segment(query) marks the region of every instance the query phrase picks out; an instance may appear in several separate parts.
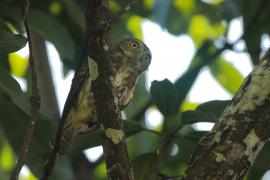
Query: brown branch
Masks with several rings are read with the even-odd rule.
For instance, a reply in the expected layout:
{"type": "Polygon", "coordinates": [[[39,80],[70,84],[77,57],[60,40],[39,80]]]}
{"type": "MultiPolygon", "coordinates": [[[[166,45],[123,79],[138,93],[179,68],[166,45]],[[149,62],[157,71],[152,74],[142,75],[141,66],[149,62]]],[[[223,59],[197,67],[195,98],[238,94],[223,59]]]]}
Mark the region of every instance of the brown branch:
{"type": "Polygon", "coordinates": [[[103,132],[103,149],[104,149],[107,172],[109,179],[131,180],[135,179],[133,173],[128,155],[123,123],[120,114],[118,103],[115,101],[116,97],[115,89],[112,84],[111,71],[111,65],[110,56],[107,50],[109,49],[109,34],[111,26],[112,17],[108,7],[108,0],[88,0],[86,11],[88,42],[88,55],[97,62],[99,74],[98,78],[93,83],[93,90],[98,120],[101,125],[103,132]]]}
{"type": "Polygon", "coordinates": [[[232,100],[232,104],[227,107],[210,133],[202,138],[197,149],[193,155],[188,165],[188,168],[183,179],[186,180],[191,180],[203,179],[207,180],[214,179],[242,179],[252,164],[267,140],[270,136],[270,120],[270,90],[269,86],[270,72],[270,49],[266,54],[245,81],[232,100]]]}
{"type": "Polygon", "coordinates": [[[116,14],[112,16],[111,20],[112,22],[116,22],[117,20],[131,9],[137,4],[143,0],[134,0],[129,3],[123,8],[119,10],[116,14]]]}
{"type": "Polygon", "coordinates": [[[26,16],[27,16],[28,10],[30,4],[28,0],[23,0],[23,6],[22,4],[23,12],[23,20],[28,40],[29,48],[29,61],[31,69],[32,85],[31,107],[31,116],[25,130],[25,134],[22,148],[19,154],[17,162],[15,167],[12,172],[10,179],[11,180],[17,180],[22,167],[25,161],[25,159],[29,151],[32,140],[32,137],[35,125],[37,119],[38,111],[40,107],[40,98],[39,94],[37,77],[35,69],[35,62],[33,52],[33,46],[32,41],[31,34],[26,16]]]}

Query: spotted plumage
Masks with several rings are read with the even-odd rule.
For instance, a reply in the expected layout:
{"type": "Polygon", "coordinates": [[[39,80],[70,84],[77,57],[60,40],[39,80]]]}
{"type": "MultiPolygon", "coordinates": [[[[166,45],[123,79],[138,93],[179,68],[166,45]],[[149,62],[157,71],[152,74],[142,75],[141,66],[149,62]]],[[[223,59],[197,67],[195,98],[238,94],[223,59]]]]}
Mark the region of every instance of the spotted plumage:
{"type": "MultiPolygon", "coordinates": [[[[85,64],[81,66],[80,71],[76,72],[64,109],[61,121],[64,123],[60,142],[59,154],[64,154],[69,145],[73,142],[75,137],[80,134],[97,130],[97,120],[93,94],[91,90],[92,86],[91,82],[91,78],[89,75],[88,65],[85,64]]],[[[113,84],[116,89],[117,96],[120,110],[123,110],[128,104],[132,98],[135,85],[138,76],[148,68],[151,60],[151,53],[147,46],[142,42],[133,38],[129,38],[123,40],[116,44],[113,48],[109,50],[112,61],[113,71],[113,84]]]]}

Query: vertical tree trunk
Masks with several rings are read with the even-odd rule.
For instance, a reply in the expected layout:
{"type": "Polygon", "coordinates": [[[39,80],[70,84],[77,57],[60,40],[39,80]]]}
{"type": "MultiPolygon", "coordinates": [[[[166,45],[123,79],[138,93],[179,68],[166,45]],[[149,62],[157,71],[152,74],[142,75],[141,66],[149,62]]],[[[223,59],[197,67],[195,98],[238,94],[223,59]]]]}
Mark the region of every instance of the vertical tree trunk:
{"type": "Polygon", "coordinates": [[[107,172],[109,179],[130,180],[134,179],[133,173],[128,155],[126,142],[125,141],[125,133],[117,101],[115,101],[116,96],[115,89],[112,85],[111,78],[111,61],[108,54],[109,44],[109,36],[112,20],[108,5],[108,0],[88,0],[86,10],[88,45],[88,55],[97,62],[99,75],[97,79],[93,83],[93,90],[98,120],[101,125],[101,129],[103,130],[103,149],[104,149],[107,172]]]}

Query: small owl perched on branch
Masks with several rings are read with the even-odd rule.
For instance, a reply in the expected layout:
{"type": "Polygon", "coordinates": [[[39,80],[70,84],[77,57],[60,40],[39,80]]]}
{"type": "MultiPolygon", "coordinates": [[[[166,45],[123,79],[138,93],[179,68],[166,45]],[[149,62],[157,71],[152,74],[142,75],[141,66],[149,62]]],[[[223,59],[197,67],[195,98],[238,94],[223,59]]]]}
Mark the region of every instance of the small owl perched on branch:
{"type": "MultiPolygon", "coordinates": [[[[63,155],[76,136],[80,134],[97,130],[97,117],[93,94],[91,91],[92,85],[91,83],[92,79],[89,75],[89,71],[88,66],[83,66],[81,70],[76,73],[74,78],[72,84],[64,109],[61,121],[62,125],[62,130],[60,142],[58,150],[58,154],[63,155]]],[[[109,51],[112,59],[113,75],[113,84],[116,89],[117,96],[120,110],[123,110],[128,104],[132,98],[134,89],[138,76],[147,69],[151,61],[151,53],[148,47],[142,41],[132,38],[122,40],[118,43],[109,51]]]]}

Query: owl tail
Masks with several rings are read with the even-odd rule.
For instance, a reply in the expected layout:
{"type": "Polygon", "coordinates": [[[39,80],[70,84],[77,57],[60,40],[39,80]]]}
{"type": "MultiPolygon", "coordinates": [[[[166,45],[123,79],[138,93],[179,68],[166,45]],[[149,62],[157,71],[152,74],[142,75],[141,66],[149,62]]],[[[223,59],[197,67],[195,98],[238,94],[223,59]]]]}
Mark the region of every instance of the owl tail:
{"type": "MultiPolygon", "coordinates": [[[[78,128],[70,123],[65,123],[62,130],[60,139],[59,144],[57,148],[57,154],[60,155],[64,155],[70,147],[72,143],[73,143],[75,138],[79,133],[80,132],[75,130],[78,128]]],[[[55,137],[52,143],[49,144],[56,146],[55,142],[57,138],[55,137]]]]}
{"type": "Polygon", "coordinates": [[[64,155],[73,143],[77,135],[87,133],[96,131],[98,128],[97,124],[95,123],[87,125],[85,124],[73,124],[68,122],[64,124],[61,135],[61,139],[59,144],[57,154],[60,155],[64,155]]]}

